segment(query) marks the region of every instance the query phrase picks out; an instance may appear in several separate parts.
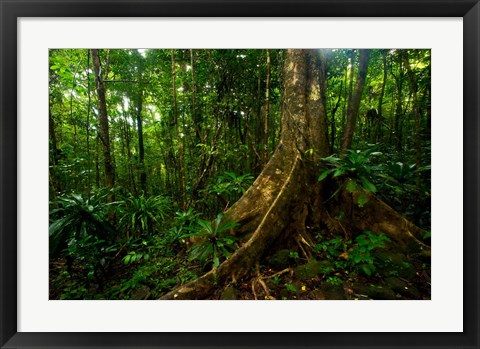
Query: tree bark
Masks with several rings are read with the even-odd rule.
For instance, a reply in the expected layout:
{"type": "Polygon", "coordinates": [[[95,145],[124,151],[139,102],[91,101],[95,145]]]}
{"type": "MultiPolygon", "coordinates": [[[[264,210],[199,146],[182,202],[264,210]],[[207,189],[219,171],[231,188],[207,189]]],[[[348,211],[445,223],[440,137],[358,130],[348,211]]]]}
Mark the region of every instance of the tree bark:
{"type": "Polygon", "coordinates": [[[132,165],[132,156],[131,147],[130,140],[131,142],[130,127],[127,112],[126,112],[124,103],[122,103],[123,127],[124,136],[126,152],[127,160],[128,184],[130,191],[136,195],[138,194],[135,181],[134,173],[132,165]]]}
{"type": "Polygon", "coordinates": [[[421,114],[419,102],[418,97],[418,86],[415,74],[412,70],[410,65],[408,51],[404,51],[403,54],[403,60],[407,73],[407,75],[413,100],[413,105],[412,107],[414,116],[416,132],[415,130],[415,143],[416,165],[416,169],[419,170],[421,163],[421,119],[421,114]]]}
{"type": "Polygon", "coordinates": [[[185,172],[183,156],[183,152],[182,141],[180,138],[179,128],[178,113],[176,93],[176,71],[174,53],[173,48],[171,52],[172,68],[172,84],[174,107],[174,115],[175,129],[177,141],[177,148],[179,156],[180,179],[181,181],[182,203],[182,207],[185,212],[187,209],[187,200],[186,187],[185,172]]]}
{"type": "Polygon", "coordinates": [[[267,58],[266,62],[267,66],[266,86],[265,101],[265,108],[264,131],[264,147],[263,160],[265,165],[268,161],[268,157],[269,152],[268,147],[269,133],[268,129],[269,125],[269,116],[270,102],[269,104],[270,96],[270,78],[271,73],[270,60],[270,50],[268,49],[266,50],[267,58]]]}
{"type": "Polygon", "coordinates": [[[60,177],[57,166],[60,159],[61,150],[57,148],[57,139],[55,129],[55,124],[51,113],[50,106],[49,108],[49,133],[51,154],[50,161],[53,166],[50,166],[50,176],[54,178],[51,182],[53,189],[53,193],[57,192],[61,192],[62,189],[60,177]]]}
{"type": "Polygon", "coordinates": [[[378,118],[376,122],[375,129],[374,137],[373,141],[375,142],[379,140],[380,136],[382,120],[383,120],[383,99],[385,91],[386,84],[387,78],[387,50],[382,50],[383,75],[383,79],[378,105],[378,118]]]}
{"type": "Polygon", "coordinates": [[[336,125],[335,116],[339,107],[341,103],[343,90],[343,81],[341,81],[340,86],[340,92],[337,101],[335,105],[332,109],[330,125],[331,125],[331,132],[330,149],[330,153],[334,153],[334,149],[336,134],[336,125]]]}
{"type": "Polygon", "coordinates": [[[397,53],[396,61],[399,67],[398,75],[393,74],[393,68],[391,73],[395,80],[396,84],[396,103],[394,120],[393,131],[395,135],[395,144],[398,151],[402,151],[403,134],[403,130],[401,126],[401,120],[403,112],[403,108],[404,98],[403,89],[404,79],[405,73],[403,69],[403,63],[399,53],[397,53]]]}
{"type": "MultiPolygon", "coordinates": [[[[90,124],[91,102],[91,98],[90,75],[90,52],[86,49],[87,61],[87,94],[88,98],[87,111],[86,122],[87,120],[86,127],[86,147],[88,167],[90,170],[91,166],[90,145],[90,124]]],[[[90,197],[91,189],[91,171],[88,171],[88,180],[87,184],[88,190],[88,197],[90,197]]]]}
{"type": "Polygon", "coordinates": [[[202,123],[198,122],[197,123],[196,112],[196,86],[195,79],[194,58],[193,51],[194,50],[190,49],[190,58],[191,74],[191,78],[192,88],[191,95],[192,99],[191,103],[191,110],[193,126],[195,128],[196,140],[199,144],[202,140],[201,129],[200,130],[201,124],[202,123]]]}
{"type": "Polygon", "coordinates": [[[97,93],[98,113],[98,124],[99,130],[98,135],[102,145],[104,159],[105,175],[105,185],[109,188],[113,188],[115,181],[115,173],[114,166],[111,154],[110,138],[109,133],[109,126],[105,96],[106,94],[106,90],[105,83],[102,77],[101,70],[101,63],[98,49],[91,49],[92,59],[94,69],[97,93]]]}
{"type": "Polygon", "coordinates": [[[362,49],[360,52],[360,58],[359,69],[355,89],[347,110],[347,122],[344,134],[342,145],[342,150],[344,151],[351,148],[355,126],[358,115],[360,104],[361,98],[362,96],[368,69],[368,64],[369,60],[370,50],[366,49],[362,49]]]}
{"type": "Polygon", "coordinates": [[[147,192],[147,177],[145,167],[144,158],[145,156],[143,134],[143,122],[142,118],[143,100],[143,92],[141,89],[138,95],[137,106],[137,114],[136,118],[137,124],[138,144],[139,148],[139,153],[140,175],[139,173],[140,181],[140,186],[144,194],[148,193],[147,192]]]}

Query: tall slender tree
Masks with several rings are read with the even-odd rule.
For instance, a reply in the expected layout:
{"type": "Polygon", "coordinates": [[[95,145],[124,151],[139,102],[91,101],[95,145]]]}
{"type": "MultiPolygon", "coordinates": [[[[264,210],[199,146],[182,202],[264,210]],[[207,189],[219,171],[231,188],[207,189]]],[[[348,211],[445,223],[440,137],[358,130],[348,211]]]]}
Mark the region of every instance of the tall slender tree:
{"type": "Polygon", "coordinates": [[[138,140],[139,154],[140,176],[139,174],[140,180],[140,186],[142,191],[146,194],[147,192],[147,176],[145,166],[145,154],[143,132],[143,120],[142,116],[143,104],[143,91],[141,88],[138,94],[137,99],[136,116],[137,130],[138,140]]]}
{"type": "Polygon", "coordinates": [[[417,196],[420,192],[420,171],[419,171],[421,164],[421,114],[419,101],[418,94],[418,85],[416,76],[411,67],[410,63],[410,59],[408,50],[402,51],[402,57],[407,73],[410,88],[410,92],[412,96],[413,101],[412,106],[415,125],[415,166],[417,170],[416,186],[417,188],[417,196]]]}
{"type": "Polygon", "coordinates": [[[98,115],[98,136],[102,145],[104,161],[105,175],[105,185],[109,188],[113,188],[115,183],[115,170],[111,150],[109,130],[109,125],[105,94],[106,96],[106,86],[102,73],[102,66],[98,49],[91,49],[92,61],[94,69],[97,95],[98,115]]]}
{"type": "Polygon", "coordinates": [[[267,71],[265,93],[265,108],[264,131],[264,143],[263,156],[264,164],[268,163],[269,151],[269,125],[270,103],[270,96],[271,64],[270,51],[268,48],[266,51],[266,65],[267,71]]]}
{"type": "Polygon", "coordinates": [[[188,203],[187,198],[185,173],[183,153],[183,144],[182,140],[180,136],[179,125],[178,111],[177,100],[176,75],[175,55],[175,51],[173,48],[171,51],[172,77],[172,83],[173,105],[173,109],[175,129],[177,141],[177,147],[179,159],[180,179],[181,190],[182,196],[182,208],[186,212],[188,203]]]}
{"type": "Polygon", "coordinates": [[[381,50],[382,57],[383,77],[381,89],[379,97],[378,106],[377,111],[378,109],[378,118],[375,127],[374,135],[373,140],[374,142],[378,141],[380,137],[381,125],[382,121],[384,118],[383,113],[383,109],[384,97],[387,80],[387,73],[388,75],[387,66],[387,50],[381,50]]]}
{"type": "Polygon", "coordinates": [[[353,136],[357,118],[358,118],[360,103],[364,88],[368,69],[369,58],[370,54],[370,50],[366,49],[360,49],[360,58],[359,67],[355,89],[347,109],[347,121],[343,138],[342,147],[343,151],[350,148],[352,144],[353,136]]]}
{"type": "Polygon", "coordinates": [[[402,124],[404,107],[404,93],[403,89],[405,77],[405,73],[404,64],[402,57],[401,58],[402,53],[398,50],[396,50],[395,55],[395,60],[399,69],[395,73],[392,67],[391,73],[395,80],[396,92],[396,99],[394,120],[393,129],[392,131],[395,136],[395,140],[396,148],[400,152],[402,148],[403,136],[402,124]]]}

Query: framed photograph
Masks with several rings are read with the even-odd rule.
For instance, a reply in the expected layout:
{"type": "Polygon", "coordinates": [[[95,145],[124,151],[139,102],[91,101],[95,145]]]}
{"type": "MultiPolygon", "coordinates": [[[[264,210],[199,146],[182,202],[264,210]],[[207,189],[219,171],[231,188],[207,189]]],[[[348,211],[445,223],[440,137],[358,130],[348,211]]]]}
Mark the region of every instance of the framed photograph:
{"type": "Polygon", "coordinates": [[[409,347],[479,348],[478,148],[480,7],[478,0],[450,1],[270,1],[54,1],[35,0],[22,2],[2,1],[1,108],[0,348],[101,347],[277,347],[409,347]]]}

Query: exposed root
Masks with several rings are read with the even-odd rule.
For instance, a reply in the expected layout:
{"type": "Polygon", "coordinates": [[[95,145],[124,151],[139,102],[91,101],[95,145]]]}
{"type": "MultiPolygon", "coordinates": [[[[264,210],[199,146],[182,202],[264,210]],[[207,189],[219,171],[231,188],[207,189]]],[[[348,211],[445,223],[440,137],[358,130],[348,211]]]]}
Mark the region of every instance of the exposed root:
{"type": "Polygon", "coordinates": [[[253,295],[255,300],[258,300],[257,295],[255,289],[255,287],[256,279],[253,279],[252,282],[251,286],[252,292],[253,295]]]}
{"type": "MultiPolygon", "coordinates": [[[[298,155],[293,159],[280,159],[267,165],[271,169],[265,173],[271,174],[274,168],[275,180],[271,177],[260,181],[267,192],[259,202],[251,202],[256,194],[233,205],[230,210],[235,217],[235,207],[243,214],[255,211],[258,216],[254,218],[250,217],[249,226],[255,221],[256,227],[250,238],[231,255],[229,259],[220,264],[217,268],[165,295],[160,299],[204,299],[210,297],[218,286],[230,282],[235,282],[251,274],[255,266],[269,248],[274,244],[290,239],[298,244],[300,252],[309,258],[311,245],[305,226],[308,210],[305,205],[310,198],[305,197],[304,169],[300,159],[298,155]],[[288,172],[284,169],[289,164],[288,172]]],[[[430,247],[422,243],[419,239],[424,232],[373,195],[369,194],[369,202],[362,208],[358,208],[354,203],[355,197],[346,191],[337,198],[336,203],[330,203],[332,210],[351,208],[351,217],[343,222],[340,226],[347,237],[349,232],[362,232],[368,230],[374,233],[383,233],[390,237],[399,247],[404,252],[420,253],[426,256],[430,256],[430,247]]],[[[257,299],[259,292],[257,284],[264,289],[265,295],[269,298],[268,288],[261,277],[257,277],[251,284],[253,296],[257,299]]],[[[336,220],[324,214],[323,219],[332,223],[336,220]]],[[[288,272],[288,268],[280,273],[288,272]]]]}
{"type": "Polygon", "coordinates": [[[345,239],[350,240],[351,240],[351,235],[345,228],[341,223],[339,219],[335,219],[331,217],[331,216],[327,209],[326,212],[328,218],[328,222],[331,224],[327,224],[331,230],[330,226],[334,225],[336,229],[336,226],[340,227],[344,234],[345,239]]]}
{"type": "Polygon", "coordinates": [[[289,152],[280,143],[271,159],[254,182],[239,200],[232,205],[226,213],[229,217],[240,225],[234,232],[237,236],[249,238],[259,225],[267,210],[272,204],[277,196],[281,193],[282,187],[280,184],[284,182],[286,174],[291,170],[292,166],[291,164],[297,161],[298,154],[289,152]]]}
{"type": "Polygon", "coordinates": [[[256,285],[259,284],[262,288],[264,292],[265,296],[264,298],[267,299],[275,299],[275,298],[271,296],[269,289],[263,280],[266,277],[261,276],[258,269],[259,265],[257,263],[257,275],[256,277],[252,279],[251,287],[253,296],[256,301],[258,298],[256,290],[256,285]]]}
{"type": "Polygon", "coordinates": [[[233,279],[238,280],[251,272],[251,268],[255,265],[262,256],[267,248],[276,240],[282,237],[283,231],[288,231],[288,227],[293,223],[290,220],[292,212],[294,213],[299,206],[297,202],[302,200],[302,193],[299,187],[298,178],[301,178],[300,174],[301,168],[298,155],[293,161],[289,172],[283,178],[283,183],[275,198],[263,216],[257,228],[251,238],[243,245],[228,259],[222,263],[215,269],[192,281],[183,286],[164,295],[161,299],[202,299],[207,298],[218,284],[222,284],[229,279],[233,279]]]}
{"type": "MultiPolygon", "coordinates": [[[[310,260],[312,256],[309,249],[307,254],[307,251],[303,248],[302,243],[302,239],[297,239],[297,244],[301,252],[305,258],[305,259],[310,260]]],[[[309,246],[304,239],[303,240],[304,241],[305,241],[306,245],[309,246]]]]}
{"type": "MultiPolygon", "coordinates": [[[[353,203],[352,217],[349,223],[353,229],[364,231],[368,230],[374,233],[383,233],[396,242],[399,247],[403,252],[418,253],[429,258],[431,254],[431,248],[420,240],[426,232],[415,225],[406,219],[384,202],[371,193],[366,193],[369,200],[362,208],[355,207],[353,203]]],[[[345,189],[341,197],[346,204],[352,203],[352,200],[356,201],[358,193],[352,197],[345,189]]]]}
{"type": "Polygon", "coordinates": [[[274,274],[267,277],[264,277],[264,279],[267,279],[274,278],[274,277],[282,275],[286,273],[293,273],[293,270],[291,268],[287,268],[274,274]]]}
{"type": "Polygon", "coordinates": [[[258,278],[257,280],[258,282],[262,287],[264,291],[267,298],[270,298],[271,296],[268,288],[264,281],[263,282],[262,278],[258,278]]]}

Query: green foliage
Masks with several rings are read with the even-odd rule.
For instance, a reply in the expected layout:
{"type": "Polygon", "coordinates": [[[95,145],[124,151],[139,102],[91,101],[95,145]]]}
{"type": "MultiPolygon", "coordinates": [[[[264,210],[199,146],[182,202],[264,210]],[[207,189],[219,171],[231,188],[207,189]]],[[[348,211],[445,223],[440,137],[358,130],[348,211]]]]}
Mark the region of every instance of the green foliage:
{"type": "Polygon", "coordinates": [[[164,196],[157,196],[145,197],[143,194],[137,197],[130,195],[124,202],[121,208],[121,212],[120,225],[127,231],[131,232],[133,236],[143,236],[144,234],[151,235],[165,223],[169,216],[172,207],[171,200],[164,196]]]}
{"type": "Polygon", "coordinates": [[[223,216],[223,213],[219,213],[213,222],[200,219],[195,220],[196,225],[188,229],[192,231],[192,233],[186,235],[186,237],[193,237],[201,241],[201,242],[195,244],[189,249],[190,260],[199,260],[204,267],[207,263],[212,263],[212,267],[215,268],[220,264],[220,258],[228,258],[235,247],[236,238],[229,234],[238,224],[228,218],[223,216]]]}
{"type": "Polygon", "coordinates": [[[161,247],[164,248],[175,247],[178,249],[184,245],[186,237],[187,239],[192,229],[196,226],[198,218],[200,215],[200,213],[196,212],[190,207],[186,212],[176,211],[174,219],[174,225],[167,231],[167,235],[164,241],[165,245],[161,247]]]}
{"type": "Polygon", "coordinates": [[[176,270],[177,265],[174,261],[166,259],[159,259],[153,263],[147,263],[140,266],[134,271],[131,277],[123,282],[119,291],[125,295],[130,295],[132,291],[140,287],[145,286],[154,291],[153,297],[158,294],[158,293],[170,288],[178,282],[177,277],[173,274],[176,270]]]}
{"type": "MultiPolygon", "coordinates": [[[[252,184],[254,177],[250,174],[245,174],[237,176],[234,172],[224,172],[223,175],[217,176],[214,183],[208,185],[202,192],[211,198],[212,203],[218,202],[218,198],[226,205],[237,200],[250,186],[252,184]]],[[[226,207],[220,207],[220,209],[224,209],[226,207]]]]}
{"type": "Polygon", "coordinates": [[[141,252],[132,251],[128,253],[127,254],[123,259],[124,264],[128,264],[137,263],[139,262],[144,258],[148,260],[149,258],[149,254],[145,254],[141,252]]]}
{"type": "Polygon", "coordinates": [[[175,258],[175,254],[169,250],[164,248],[165,244],[165,236],[153,236],[148,240],[130,245],[136,250],[130,252],[122,259],[124,264],[128,261],[128,266],[132,273],[124,278],[120,284],[115,286],[111,292],[111,296],[129,299],[134,291],[142,287],[147,287],[150,291],[150,298],[156,299],[163,292],[170,289],[176,285],[190,281],[198,276],[186,264],[185,260],[175,258]]]}
{"type": "Polygon", "coordinates": [[[294,260],[298,260],[300,257],[298,252],[294,251],[290,251],[289,255],[289,259],[290,258],[294,260]]]}
{"type": "Polygon", "coordinates": [[[382,233],[383,234],[373,234],[367,230],[365,233],[360,235],[355,239],[356,243],[351,251],[350,250],[348,261],[349,259],[349,264],[353,267],[359,267],[367,276],[371,276],[375,271],[376,269],[373,256],[372,255],[372,251],[380,247],[383,247],[385,242],[389,241],[388,237],[382,233]]]}
{"type": "Polygon", "coordinates": [[[387,178],[390,178],[400,183],[404,183],[409,181],[410,180],[411,180],[414,175],[415,171],[415,164],[408,165],[401,162],[396,162],[388,164],[387,168],[389,177],[387,178]]]}
{"type": "Polygon", "coordinates": [[[327,279],[327,282],[333,285],[339,285],[343,284],[343,280],[340,277],[336,276],[327,276],[326,281],[327,279]]]}
{"type": "Polygon", "coordinates": [[[298,293],[298,290],[296,286],[292,284],[286,283],[285,285],[285,289],[290,292],[293,293],[298,293]]]}
{"type": "MultiPolygon", "coordinates": [[[[314,248],[315,252],[323,251],[327,259],[336,259],[339,255],[347,250],[351,243],[352,242],[344,240],[339,236],[333,239],[321,242],[317,244],[314,248]]],[[[319,235],[316,237],[321,240],[323,236],[319,235]]]]}
{"type": "MultiPolygon", "coordinates": [[[[71,280],[71,282],[67,283],[63,289],[59,299],[64,300],[81,300],[85,299],[88,295],[88,291],[83,283],[79,280],[71,280]]],[[[71,279],[69,275],[65,276],[69,279],[71,279]]]]}
{"type": "MultiPolygon", "coordinates": [[[[372,182],[372,178],[376,171],[382,170],[382,166],[376,166],[371,164],[371,158],[383,154],[377,150],[377,146],[372,146],[364,150],[347,150],[345,157],[341,158],[330,156],[322,159],[325,166],[330,167],[322,172],[318,178],[319,182],[330,176],[333,178],[344,176],[348,179],[341,185],[339,189],[343,186],[351,193],[358,193],[357,202],[358,206],[362,207],[368,202],[368,198],[364,191],[373,193],[377,192],[377,188],[372,182]]],[[[334,194],[338,193],[338,189],[334,194]]]]}
{"type": "MultiPolygon", "coordinates": [[[[99,191],[87,198],[80,194],[73,194],[63,195],[50,203],[51,207],[56,207],[50,210],[50,225],[49,230],[50,256],[57,256],[62,255],[68,258],[67,262],[70,268],[74,263],[81,264],[83,271],[77,276],[87,283],[100,278],[113,259],[113,255],[118,249],[114,242],[117,234],[115,227],[108,222],[108,215],[114,208],[117,202],[107,202],[111,191],[99,191]]],[[[73,296],[71,291],[65,291],[69,294],[73,296]]]]}
{"type": "Polygon", "coordinates": [[[179,225],[183,227],[188,226],[193,222],[195,222],[200,215],[200,213],[196,212],[191,208],[190,208],[185,212],[178,211],[177,210],[175,219],[179,224],[179,225]]]}
{"type": "MultiPolygon", "coordinates": [[[[315,246],[314,251],[324,258],[332,262],[332,266],[326,266],[322,274],[326,274],[340,270],[349,271],[361,271],[368,276],[372,276],[376,269],[375,264],[375,260],[372,254],[373,250],[384,246],[385,242],[389,242],[389,238],[384,234],[376,234],[366,231],[355,239],[354,243],[349,240],[344,240],[340,237],[320,242],[315,246]]],[[[321,235],[317,237],[321,239],[321,235]]]]}
{"type": "Polygon", "coordinates": [[[224,183],[227,187],[221,187],[220,189],[227,192],[241,193],[242,194],[249,188],[253,181],[254,177],[250,174],[245,174],[238,176],[232,172],[224,172],[224,174],[218,178],[220,183],[224,183]]]}
{"type": "Polygon", "coordinates": [[[107,203],[107,197],[111,192],[103,190],[93,194],[89,197],[79,194],[65,194],[50,203],[50,224],[49,228],[50,254],[56,254],[69,247],[71,252],[75,251],[78,252],[83,249],[93,248],[98,249],[100,245],[115,238],[116,230],[108,221],[107,215],[111,208],[118,203],[113,202],[107,203]],[[76,244],[80,245],[79,248],[75,247],[76,244]]]}
{"type": "Polygon", "coordinates": [[[278,285],[281,281],[281,278],[277,275],[275,275],[271,280],[274,284],[278,285]]]}
{"type": "MultiPolygon", "coordinates": [[[[122,202],[110,203],[110,192],[97,190],[104,184],[105,172],[102,139],[96,137],[99,128],[96,90],[91,55],[87,49],[51,49],[49,53],[49,97],[50,145],[49,154],[50,196],[57,199],[50,203],[50,251],[52,259],[59,263],[72,260],[68,273],[59,279],[57,297],[76,299],[111,297],[128,299],[132,292],[143,286],[150,288],[152,297],[192,278],[200,272],[198,264],[216,266],[236,248],[235,240],[213,222],[202,221],[194,208],[209,218],[231,206],[248,188],[278,144],[282,128],[281,119],[285,50],[270,50],[268,113],[267,120],[265,92],[267,77],[267,51],[257,49],[223,50],[109,49],[99,50],[103,79],[123,81],[107,84],[106,99],[111,153],[115,166],[116,197],[122,202]],[[188,251],[193,262],[183,259],[190,237],[200,242],[188,251]],[[189,211],[173,213],[182,207],[184,188],[189,211]],[[97,295],[94,285],[106,285],[97,295]],[[262,121],[268,121],[268,134],[264,135],[265,125],[262,121]],[[172,57],[176,74],[173,80],[172,57]],[[177,92],[171,90],[173,81],[177,92]]],[[[348,150],[343,158],[332,156],[324,159],[318,180],[330,179],[339,184],[334,195],[343,189],[351,193],[359,207],[367,204],[370,191],[420,226],[430,230],[430,141],[430,50],[372,50],[367,79],[358,114],[353,143],[356,150],[348,150]],[[418,83],[418,100],[422,112],[419,129],[413,114],[413,105],[403,56],[408,58],[418,83]],[[367,111],[379,107],[379,119],[373,122],[364,119],[367,111]],[[421,157],[416,159],[416,135],[421,135],[421,157]],[[384,83],[385,66],[388,77],[384,83]],[[367,143],[379,143],[374,148],[367,143]]],[[[325,102],[329,120],[328,135],[332,155],[339,150],[346,117],[342,108],[348,104],[350,72],[358,70],[358,51],[346,49],[327,50],[328,60],[325,102]]],[[[359,242],[334,239],[317,245],[317,253],[333,261],[323,269],[333,279],[337,270],[352,272],[372,273],[367,253],[359,253],[359,242]],[[361,256],[356,266],[352,265],[356,250],[361,256]]],[[[298,252],[290,251],[288,263],[299,259],[298,252]]],[[[312,147],[305,152],[312,160],[316,155],[312,147]]],[[[343,220],[350,213],[340,212],[338,219],[343,220]]],[[[430,232],[423,238],[429,243],[430,232]]]]}

